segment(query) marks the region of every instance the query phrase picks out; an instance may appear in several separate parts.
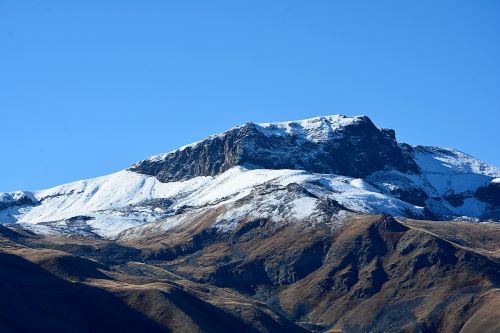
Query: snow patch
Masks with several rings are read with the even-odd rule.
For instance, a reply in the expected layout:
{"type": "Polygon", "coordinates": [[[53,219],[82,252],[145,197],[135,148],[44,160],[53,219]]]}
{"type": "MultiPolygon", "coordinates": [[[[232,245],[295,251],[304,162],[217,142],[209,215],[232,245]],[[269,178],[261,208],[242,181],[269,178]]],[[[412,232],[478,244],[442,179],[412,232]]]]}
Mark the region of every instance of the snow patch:
{"type": "Polygon", "coordinates": [[[302,139],[318,143],[319,142],[325,142],[334,137],[342,137],[342,129],[348,126],[364,121],[365,117],[363,116],[347,117],[343,115],[335,115],[331,116],[327,116],[295,121],[271,123],[262,123],[256,124],[258,129],[264,134],[269,137],[274,136],[293,136],[302,139]]]}
{"type": "Polygon", "coordinates": [[[303,198],[298,198],[292,201],[291,204],[292,208],[291,209],[291,213],[294,218],[299,220],[304,219],[314,214],[316,210],[316,208],[317,200],[313,198],[307,197],[301,197],[303,198]]]}

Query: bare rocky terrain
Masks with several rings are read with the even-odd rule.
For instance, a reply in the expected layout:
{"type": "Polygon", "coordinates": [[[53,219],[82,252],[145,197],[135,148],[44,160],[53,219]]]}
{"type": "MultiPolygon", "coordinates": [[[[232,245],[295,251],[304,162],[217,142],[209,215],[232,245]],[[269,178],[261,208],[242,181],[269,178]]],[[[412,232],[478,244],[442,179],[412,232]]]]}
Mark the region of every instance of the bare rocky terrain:
{"type": "Polygon", "coordinates": [[[108,332],[113,331],[136,332],[476,332],[495,332],[499,330],[500,302],[500,263],[499,254],[500,228],[498,224],[397,220],[389,216],[352,214],[343,221],[342,226],[297,224],[278,225],[266,220],[243,221],[233,232],[217,233],[210,227],[210,217],[171,229],[161,237],[108,241],[77,237],[40,236],[24,231],[0,227],[0,253],[1,269],[0,328],[3,332],[108,332]]]}

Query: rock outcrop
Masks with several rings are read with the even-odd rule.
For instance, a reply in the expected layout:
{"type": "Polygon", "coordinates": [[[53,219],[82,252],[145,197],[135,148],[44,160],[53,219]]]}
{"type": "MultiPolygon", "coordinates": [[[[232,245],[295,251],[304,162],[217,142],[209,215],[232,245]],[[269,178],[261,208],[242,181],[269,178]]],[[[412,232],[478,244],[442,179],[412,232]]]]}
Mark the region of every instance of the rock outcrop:
{"type": "Polygon", "coordinates": [[[214,176],[236,166],[271,169],[297,169],[315,173],[337,174],[354,177],[364,177],[376,171],[390,168],[403,172],[419,173],[418,167],[408,154],[398,145],[393,130],[378,129],[367,116],[350,118],[341,116],[315,118],[305,121],[262,125],[250,123],[232,129],[222,134],[210,137],[202,141],[156,158],[144,160],[132,166],[129,170],[140,173],[154,176],[163,182],[179,181],[199,176],[214,176]]]}

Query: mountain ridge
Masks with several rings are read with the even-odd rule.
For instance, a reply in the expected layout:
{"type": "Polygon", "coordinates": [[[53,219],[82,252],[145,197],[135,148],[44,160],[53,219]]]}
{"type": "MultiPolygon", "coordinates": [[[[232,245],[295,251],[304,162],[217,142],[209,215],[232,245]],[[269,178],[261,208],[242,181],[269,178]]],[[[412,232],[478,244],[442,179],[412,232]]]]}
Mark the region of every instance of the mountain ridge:
{"type": "Polygon", "coordinates": [[[494,221],[500,219],[500,206],[498,202],[500,170],[454,149],[413,145],[397,142],[394,130],[377,128],[367,116],[350,117],[337,115],[278,123],[247,123],[165,154],[157,155],[138,162],[129,168],[110,175],[61,185],[48,190],[0,193],[0,223],[12,223],[39,233],[74,234],[102,237],[116,237],[123,231],[153,222],[165,225],[183,223],[198,211],[216,209],[222,205],[237,216],[259,210],[251,207],[260,201],[260,213],[274,216],[278,220],[315,217],[325,220],[333,217],[322,212],[325,202],[335,203],[342,211],[375,214],[380,213],[409,218],[442,220],[455,219],[494,221]],[[314,195],[294,194],[296,198],[290,202],[283,199],[290,196],[289,187],[297,186],[314,195]],[[299,209],[310,214],[292,214],[299,209]],[[252,190],[262,194],[251,197],[252,190]],[[275,192],[264,189],[281,188],[275,192]]]}
{"type": "Polygon", "coordinates": [[[393,130],[377,128],[367,116],[348,117],[339,115],[335,116],[319,117],[297,121],[274,123],[249,123],[234,127],[225,132],[215,135],[165,154],[158,155],[134,164],[129,170],[157,177],[162,182],[185,180],[197,176],[215,176],[237,165],[269,169],[300,169],[315,173],[326,173],[362,177],[389,165],[404,172],[410,171],[418,174],[418,168],[405,155],[398,145],[393,130]]]}

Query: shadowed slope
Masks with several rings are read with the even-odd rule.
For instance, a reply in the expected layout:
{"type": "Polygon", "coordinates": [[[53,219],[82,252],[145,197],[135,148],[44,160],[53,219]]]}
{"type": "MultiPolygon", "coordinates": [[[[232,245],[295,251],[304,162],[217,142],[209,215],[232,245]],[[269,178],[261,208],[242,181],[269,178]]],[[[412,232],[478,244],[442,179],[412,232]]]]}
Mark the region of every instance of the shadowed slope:
{"type": "MultiPolygon", "coordinates": [[[[106,265],[97,261],[51,249],[35,249],[28,246],[61,247],[62,240],[50,239],[56,243],[43,242],[39,237],[25,240],[25,246],[20,245],[4,237],[0,237],[1,250],[0,255],[0,286],[2,293],[0,300],[0,329],[4,332],[175,332],[183,333],[200,332],[274,332],[278,331],[297,332],[306,332],[298,326],[277,315],[263,305],[253,304],[231,294],[224,295],[221,302],[212,299],[211,291],[194,284],[186,285],[187,281],[179,280],[174,275],[168,274],[160,279],[153,279],[133,274],[127,274],[126,270],[106,265]]],[[[103,244],[90,241],[86,246],[74,240],[67,240],[73,245],[69,248],[76,250],[79,246],[92,247],[103,244]]],[[[115,254],[111,251],[111,258],[105,258],[108,253],[104,251],[100,255],[109,262],[115,254]]]]}
{"type": "Polygon", "coordinates": [[[163,327],[139,312],[132,309],[117,297],[100,289],[85,284],[69,282],[50,273],[37,265],[18,256],[0,252],[0,287],[2,291],[2,297],[0,297],[0,326],[4,332],[111,332],[115,331],[126,332],[135,332],[145,329],[151,332],[170,332],[163,327]]]}

